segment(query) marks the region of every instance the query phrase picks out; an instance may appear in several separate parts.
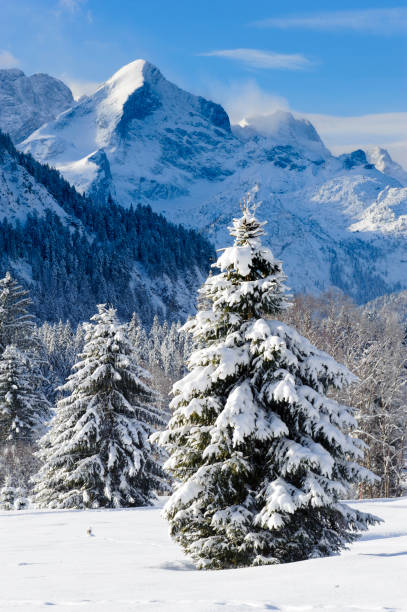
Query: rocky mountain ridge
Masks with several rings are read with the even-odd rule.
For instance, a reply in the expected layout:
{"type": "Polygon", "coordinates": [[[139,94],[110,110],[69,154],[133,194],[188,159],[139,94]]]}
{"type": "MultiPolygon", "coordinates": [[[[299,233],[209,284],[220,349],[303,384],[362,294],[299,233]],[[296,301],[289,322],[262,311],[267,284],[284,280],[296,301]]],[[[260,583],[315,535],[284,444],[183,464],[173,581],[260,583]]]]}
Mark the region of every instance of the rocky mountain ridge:
{"type": "Polygon", "coordinates": [[[15,143],[19,143],[44,124],[52,120],[61,112],[71,107],[74,103],[72,92],[62,81],[46,74],[35,74],[28,77],[19,69],[13,68],[11,69],[0,69],[0,129],[9,134],[15,143]]]}

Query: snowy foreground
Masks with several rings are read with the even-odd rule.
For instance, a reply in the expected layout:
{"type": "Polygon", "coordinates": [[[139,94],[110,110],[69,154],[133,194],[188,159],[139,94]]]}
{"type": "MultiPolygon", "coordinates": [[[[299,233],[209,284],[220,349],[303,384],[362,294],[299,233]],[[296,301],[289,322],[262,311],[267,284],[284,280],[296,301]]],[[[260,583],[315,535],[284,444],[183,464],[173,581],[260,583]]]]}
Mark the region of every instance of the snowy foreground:
{"type": "Polygon", "coordinates": [[[303,611],[314,610],[345,611],[407,610],[407,497],[399,499],[352,502],[351,506],[360,507],[383,518],[386,522],[371,529],[361,540],[340,556],[276,566],[222,571],[197,571],[168,536],[168,529],[158,507],[127,510],[74,511],[38,511],[0,512],[0,609],[29,611],[54,606],[59,610],[111,611],[228,612],[264,610],[303,611]],[[86,535],[91,526],[94,536],[86,535]]]}

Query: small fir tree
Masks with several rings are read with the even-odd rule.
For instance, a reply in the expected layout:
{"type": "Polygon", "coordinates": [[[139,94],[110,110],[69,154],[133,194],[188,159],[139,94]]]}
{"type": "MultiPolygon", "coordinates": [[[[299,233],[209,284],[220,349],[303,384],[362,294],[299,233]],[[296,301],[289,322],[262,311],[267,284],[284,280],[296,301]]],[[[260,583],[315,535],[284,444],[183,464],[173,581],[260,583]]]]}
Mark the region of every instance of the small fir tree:
{"type": "Polygon", "coordinates": [[[153,502],[155,489],[166,490],[166,482],[154,448],[149,441],[149,436],[155,428],[164,424],[160,411],[154,405],[155,395],[144,381],[148,376],[147,372],[137,365],[131,345],[125,334],[125,327],[119,324],[114,309],[99,304],[97,314],[91,318],[95,323],[87,325],[84,350],[62,390],[71,394],[58,402],[57,412],[50,429],[41,442],[40,457],[44,464],[36,479],[35,501],[40,507],[63,508],[86,508],[143,506],[153,502]]]}
{"type": "Polygon", "coordinates": [[[4,481],[3,485],[0,489],[0,510],[21,510],[25,509],[30,505],[24,488],[17,485],[15,481],[11,476],[7,476],[4,481]]]}
{"type": "Polygon", "coordinates": [[[358,537],[358,533],[377,521],[375,517],[352,509],[340,501],[354,482],[373,479],[373,474],[356,463],[363,455],[363,443],[344,432],[356,425],[351,409],[325,396],[330,387],[340,387],[353,381],[354,377],[347,369],[313,346],[293,329],[275,319],[287,306],[281,265],[260,242],[263,226],[246,205],[242,218],[234,220],[231,233],[235,238],[234,245],[224,250],[215,265],[222,272],[208,278],[201,290],[200,308],[195,318],[184,326],[194,334],[195,349],[188,362],[189,373],[174,385],[173,416],[166,430],[152,436],[171,454],[166,465],[179,483],[164,510],[173,537],[194,560],[199,568],[227,568],[295,561],[336,553],[358,537]]]}
{"type": "Polygon", "coordinates": [[[14,485],[10,476],[7,476],[4,481],[3,485],[0,489],[0,510],[14,510],[14,504],[16,496],[16,488],[14,485]]]}
{"type": "Polygon", "coordinates": [[[23,487],[20,486],[16,488],[14,500],[14,510],[23,510],[27,509],[30,505],[29,497],[27,495],[27,490],[23,487]]]}

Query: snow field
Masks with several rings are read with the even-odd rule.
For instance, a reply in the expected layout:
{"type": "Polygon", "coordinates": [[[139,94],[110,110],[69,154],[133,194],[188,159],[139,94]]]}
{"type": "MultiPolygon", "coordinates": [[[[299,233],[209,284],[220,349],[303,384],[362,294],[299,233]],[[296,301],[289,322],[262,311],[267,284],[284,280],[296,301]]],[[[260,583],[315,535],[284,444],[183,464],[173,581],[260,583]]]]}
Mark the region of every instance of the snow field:
{"type": "Polygon", "coordinates": [[[304,612],[318,610],[333,612],[407,611],[407,497],[396,499],[351,502],[351,506],[380,516],[385,522],[371,529],[349,550],[338,556],[282,565],[222,571],[197,571],[168,535],[168,525],[161,517],[159,507],[118,510],[59,511],[31,510],[15,512],[0,512],[0,610],[29,612],[39,609],[54,609],[60,612],[75,609],[88,612],[255,612],[263,610],[279,610],[283,612],[304,612]],[[86,535],[90,526],[94,535],[86,535]]]}

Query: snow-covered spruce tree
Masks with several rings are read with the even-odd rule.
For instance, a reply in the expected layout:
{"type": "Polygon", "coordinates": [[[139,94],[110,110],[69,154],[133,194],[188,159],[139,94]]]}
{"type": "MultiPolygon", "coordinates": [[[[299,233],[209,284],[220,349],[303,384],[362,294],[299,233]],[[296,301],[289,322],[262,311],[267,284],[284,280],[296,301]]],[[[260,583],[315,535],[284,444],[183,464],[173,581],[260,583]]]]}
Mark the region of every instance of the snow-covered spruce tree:
{"type": "Polygon", "coordinates": [[[30,361],[28,356],[13,345],[8,345],[1,356],[0,363],[0,443],[11,443],[24,442],[31,443],[43,433],[44,424],[51,418],[51,407],[40,388],[40,384],[33,381],[33,373],[30,368],[30,361]]]}
{"type": "Polygon", "coordinates": [[[34,329],[33,316],[28,312],[32,302],[29,296],[29,292],[21,287],[16,280],[12,278],[8,271],[4,278],[0,279],[0,349],[3,351],[8,344],[15,344],[19,348],[24,350],[33,348],[33,337],[34,329]]]}
{"type": "Polygon", "coordinates": [[[39,336],[38,331],[34,323],[34,317],[29,311],[32,302],[28,291],[21,287],[8,271],[4,278],[0,279],[0,351],[4,351],[7,345],[14,345],[25,354],[29,361],[29,368],[32,374],[31,388],[41,391],[46,392],[50,384],[46,379],[49,372],[45,348],[39,336]]]}
{"type": "Polygon", "coordinates": [[[0,510],[14,510],[14,505],[16,493],[16,489],[14,485],[10,476],[7,476],[4,481],[3,485],[0,489],[0,510]]]}
{"type": "Polygon", "coordinates": [[[242,218],[234,220],[231,233],[235,238],[234,246],[224,250],[215,265],[222,273],[209,277],[201,289],[201,306],[196,316],[184,326],[194,334],[196,348],[188,362],[189,373],[174,385],[173,416],[166,430],[152,436],[171,454],[165,466],[179,483],[164,510],[173,537],[194,560],[198,568],[217,569],[296,561],[336,553],[358,537],[358,533],[377,521],[375,517],[352,509],[339,501],[354,481],[375,478],[369,471],[359,466],[356,460],[363,455],[363,443],[343,432],[356,425],[350,409],[325,396],[328,388],[353,382],[354,377],[348,370],[317,349],[290,327],[273,319],[287,307],[282,269],[269,250],[261,245],[262,225],[246,205],[242,218]]]}
{"type": "Polygon", "coordinates": [[[15,484],[15,480],[11,476],[7,476],[2,487],[0,489],[0,510],[21,510],[27,508],[29,504],[29,500],[27,498],[25,489],[15,484]]]}
{"type": "Polygon", "coordinates": [[[119,324],[114,309],[99,304],[97,314],[92,317],[94,324],[87,324],[84,350],[62,390],[71,394],[58,402],[56,415],[48,432],[41,441],[39,455],[44,464],[36,478],[35,503],[41,507],[60,508],[84,508],[141,506],[150,504],[154,498],[154,490],[166,490],[165,476],[156,458],[155,450],[148,440],[155,427],[163,426],[164,422],[159,411],[154,405],[155,395],[144,381],[148,376],[147,372],[137,365],[130,343],[125,334],[125,326],[119,324]]]}
{"type": "Polygon", "coordinates": [[[36,369],[32,370],[32,362],[29,356],[12,345],[8,345],[0,358],[0,483],[8,477],[13,479],[16,487],[22,487],[28,491],[30,487],[30,478],[38,467],[34,454],[36,440],[44,433],[45,426],[51,417],[51,406],[42,391],[41,387],[42,379],[36,369]]]}
{"type": "Polygon", "coordinates": [[[140,321],[138,315],[134,312],[130,321],[128,325],[128,336],[132,344],[135,355],[138,362],[143,365],[147,363],[148,359],[148,340],[146,332],[140,321]]]}

